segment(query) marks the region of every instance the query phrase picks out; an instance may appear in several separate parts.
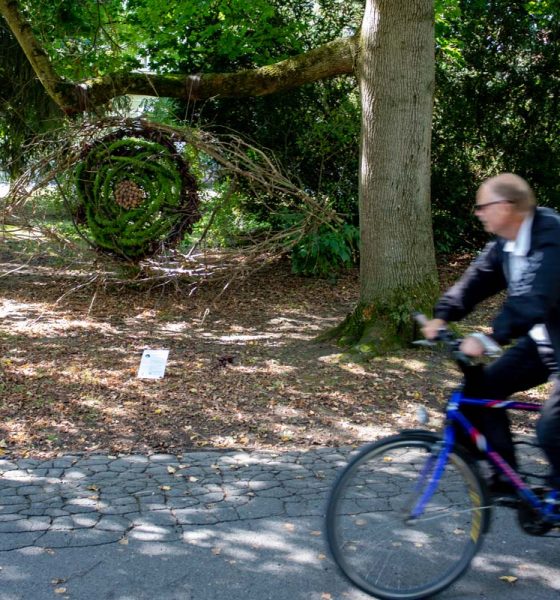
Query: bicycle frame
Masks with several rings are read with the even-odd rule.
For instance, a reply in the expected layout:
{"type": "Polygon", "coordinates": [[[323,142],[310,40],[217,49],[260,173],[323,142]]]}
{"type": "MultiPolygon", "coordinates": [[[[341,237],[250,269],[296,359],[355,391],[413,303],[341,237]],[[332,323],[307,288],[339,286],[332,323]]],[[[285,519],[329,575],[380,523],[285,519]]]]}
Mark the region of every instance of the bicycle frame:
{"type": "Polygon", "coordinates": [[[553,522],[560,522],[560,515],[552,513],[552,506],[537,496],[529,486],[522,480],[518,474],[489,443],[487,439],[464,415],[460,410],[461,405],[478,406],[483,409],[503,409],[536,412],[541,410],[541,405],[534,403],[466,398],[463,394],[462,389],[453,391],[446,408],[446,422],[443,433],[443,438],[436,455],[429,458],[420,476],[417,491],[424,490],[410,514],[412,519],[420,517],[430,499],[436,490],[440,479],[455,445],[455,430],[454,425],[459,425],[465,432],[476,446],[496,468],[499,472],[503,474],[516,490],[518,495],[539,514],[553,522]]]}

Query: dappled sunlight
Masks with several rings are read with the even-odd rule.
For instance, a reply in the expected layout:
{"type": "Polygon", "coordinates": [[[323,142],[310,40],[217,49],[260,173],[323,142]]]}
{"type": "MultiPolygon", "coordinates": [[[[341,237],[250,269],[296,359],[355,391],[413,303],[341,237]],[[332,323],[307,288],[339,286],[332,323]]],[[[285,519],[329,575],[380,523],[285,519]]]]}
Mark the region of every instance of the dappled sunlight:
{"type": "MultiPolygon", "coordinates": [[[[351,286],[337,287],[315,280],[286,277],[281,280],[261,271],[256,279],[219,301],[203,293],[193,295],[85,288],[65,295],[68,284],[77,285],[67,273],[63,281],[38,275],[40,282],[18,272],[0,279],[0,348],[0,452],[39,452],[43,455],[72,450],[143,451],[167,451],[190,447],[292,448],[304,445],[356,445],[416,424],[417,405],[426,405],[433,429],[439,425],[446,394],[461,378],[452,364],[436,352],[410,349],[367,361],[351,360],[334,344],[315,341],[318,333],[338,323],[352,306],[351,286]],[[170,350],[165,377],[156,381],[136,378],[142,351],[149,348],[170,350]]],[[[357,289],[357,277],[350,282],[357,289]]]]}
{"type": "Polygon", "coordinates": [[[260,573],[277,572],[279,560],[282,564],[282,571],[287,574],[293,571],[298,571],[305,566],[312,566],[320,570],[323,558],[316,542],[309,548],[309,542],[313,537],[305,528],[289,522],[275,521],[269,521],[264,528],[257,530],[253,528],[233,528],[227,531],[221,531],[207,528],[202,531],[187,532],[183,533],[183,541],[194,546],[208,549],[211,555],[218,556],[223,560],[235,561],[236,564],[246,563],[245,568],[249,567],[251,563],[258,564],[260,573]],[[272,555],[268,561],[262,557],[272,555]]]}
{"type": "Polygon", "coordinates": [[[292,318],[284,317],[277,317],[268,321],[267,326],[272,326],[275,330],[285,332],[296,332],[301,331],[302,327],[316,334],[325,330],[328,326],[333,326],[337,324],[337,318],[326,318],[304,313],[294,312],[292,318]]]}
{"type": "MultiPolygon", "coordinates": [[[[539,552],[526,552],[524,556],[505,553],[485,553],[476,557],[473,561],[473,567],[478,573],[490,575],[496,579],[503,577],[513,577],[520,586],[532,580],[556,593],[560,592],[560,569],[554,560],[554,567],[547,561],[542,560],[539,552]]],[[[555,542],[549,538],[544,538],[540,544],[555,542]]]]}
{"type": "Polygon", "coordinates": [[[0,304],[0,319],[6,324],[10,323],[10,332],[35,336],[40,335],[48,336],[47,341],[51,340],[54,344],[60,340],[54,337],[63,335],[76,336],[88,331],[106,335],[119,335],[120,331],[108,323],[95,321],[86,317],[81,319],[73,319],[62,311],[53,310],[52,304],[44,303],[24,303],[1,299],[0,304]]]}

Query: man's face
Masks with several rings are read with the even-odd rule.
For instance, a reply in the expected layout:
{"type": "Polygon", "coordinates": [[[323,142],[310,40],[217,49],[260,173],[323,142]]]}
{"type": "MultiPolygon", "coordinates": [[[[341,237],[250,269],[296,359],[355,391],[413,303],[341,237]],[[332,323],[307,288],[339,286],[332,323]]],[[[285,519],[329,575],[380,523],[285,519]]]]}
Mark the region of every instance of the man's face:
{"type": "Polygon", "coordinates": [[[495,194],[492,190],[482,186],[477,193],[476,203],[474,209],[475,214],[481,222],[485,230],[489,233],[507,238],[510,231],[515,224],[517,214],[514,206],[495,194]]]}

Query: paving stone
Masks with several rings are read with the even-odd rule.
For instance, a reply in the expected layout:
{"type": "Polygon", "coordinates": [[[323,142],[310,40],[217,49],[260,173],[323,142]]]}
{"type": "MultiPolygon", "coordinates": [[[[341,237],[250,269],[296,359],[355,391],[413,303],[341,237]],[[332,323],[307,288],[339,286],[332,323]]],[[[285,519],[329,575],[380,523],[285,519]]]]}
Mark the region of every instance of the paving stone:
{"type": "Polygon", "coordinates": [[[5,471],[10,471],[19,470],[20,468],[17,462],[18,461],[14,461],[6,459],[1,459],[0,462],[0,472],[5,471]]]}
{"type": "Polygon", "coordinates": [[[74,468],[72,469],[66,470],[63,476],[63,481],[71,481],[83,479],[91,475],[87,470],[83,469],[74,468]]]}
{"type": "Polygon", "coordinates": [[[0,523],[3,523],[16,520],[20,520],[23,516],[21,514],[17,514],[11,513],[9,514],[0,514],[0,523]]]}
{"type": "Polygon", "coordinates": [[[44,513],[48,516],[53,517],[57,517],[68,516],[69,514],[68,512],[59,508],[49,508],[44,511],[44,513]]]}
{"type": "Polygon", "coordinates": [[[10,507],[14,505],[23,505],[27,506],[29,504],[25,500],[21,495],[14,494],[14,495],[5,496],[0,499],[0,507],[10,507]]]}
{"type": "Polygon", "coordinates": [[[96,528],[101,530],[115,532],[125,532],[131,525],[131,521],[127,519],[114,515],[103,515],[99,520],[96,526],[96,528]]]}
{"type": "Polygon", "coordinates": [[[183,525],[212,525],[218,522],[217,516],[206,510],[201,510],[194,508],[189,508],[185,509],[178,509],[174,511],[175,516],[178,524],[183,525]]]}
{"type": "Polygon", "coordinates": [[[27,532],[23,533],[3,533],[0,537],[0,552],[8,551],[35,545],[43,534],[39,532],[27,532]]]}
{"type": "Polygon", "coordinates": [[[257,499],[253,499],[253,501],[237,508],[240,519],[255,519],[282,514],[284,511],[284,507],[283,502],[277,499],[268,499],[265,501],[257,499]]]}
{"type": "Polygon", "coordinates": [[[89,514],[73,515],[71,518],[75,528],[87,528],[96,526],[101,517],[98,513],[94,514],[89,514]]]}
{"type": "Polygon", "coordinates": [[[60,478],[64,474],[64,470],[60,468],[49,468],[47,471],[47,477],[52,478],[60,478]]]}
{"type": "Polygon", "coordinates": [[[43,493],[43,488],[39,485],[24,485],[26,486],[21,486],[16,489],[16,493],[21,496],[38,495],[43,493]]]}
{"type": "Polygon", "coordinates": [[[117,542],[122,536],[121,532],[105,531],[93,528],[91,529],[84,529],[69,531],[48,531],[37,539],[35,543],[41,547],[55,549],[53,548],[73,547],[92,546],[117,542]]]}
{"type": "Polygon", "coordinates": [[[282,515],[293,517],[322,514],[330,482],[344,459],[343,454],[327,449],[323,454],[290,452],[285,454],[237,452],[204,452],[175,456],[167,454],[120,456],[116,458],[102,455],[60,457],[51,461],[26,462],[17,460],[0,461],[0,471],[5,470],[0,489],[0,548],[21,548],[29,545],[41,548],[76,547],[117,542],[124,535],[138,542],[168,542],[182,539],[183,533],[203,526],[282,515]],[[171,465],[176,472],[168,472],[171,465]]]}
{"type": "Polygon", "coordinates": [[[50,529],[52,531],[68,531],[74,529],[74,523],[70,516],[60,516],[62,517],[57,517],[53,519],[50,529]]]}
{"type": "Polygon", "coordinates": [[[31,482],[33,480],[33,476],[29,474],[28,470],[20,469],[12,470],[4,474],[2,477],[8,481],[15,481],[13,480],[22,481],[27,481],[31,482]]]}
{"type": "Polygon", "coordinates": [[[186,496],[183,494],[182,496],[172,497],[168,498],[166,505],[170,510],[181,509],[196,506],[201,504],[199,499],[194,497],[186,496]]]}
{"type": "Polygon", "coordinates": [[[0,532],[3,536],[6,533],[22,533],[38,531],[45,531],[49,529],[51,525],[51,519],[48,517],[41,517],[33,516],[35,517],[22,518],[12,521],[0,523],[0,532]]]}

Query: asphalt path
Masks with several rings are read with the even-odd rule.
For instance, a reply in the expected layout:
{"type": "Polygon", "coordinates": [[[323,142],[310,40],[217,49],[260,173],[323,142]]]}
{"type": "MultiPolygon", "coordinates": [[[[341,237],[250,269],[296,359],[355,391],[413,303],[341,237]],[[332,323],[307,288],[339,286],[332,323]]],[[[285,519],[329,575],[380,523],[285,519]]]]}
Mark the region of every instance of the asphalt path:
{"type": "MultiPolygon", "coordinates": [[[[0,600],[51,600],[55,598],[87,600],[258,600],[364,600],[369,597],[345,581],[330,558],[323,536],[325,502],[331,484],[350,454],[348,449],[320,449],[296,452],[192,452],[179,456],[168,455],[132,456],[84,455],[65,456],[51,460],[0,459],[0,600]]],[[[466,576],[437,598],[444,600],[549,600],[560,597],[560,538],[527,536],[519,530],[512,510],[497,509],[483,547],[466,576]]]]}

